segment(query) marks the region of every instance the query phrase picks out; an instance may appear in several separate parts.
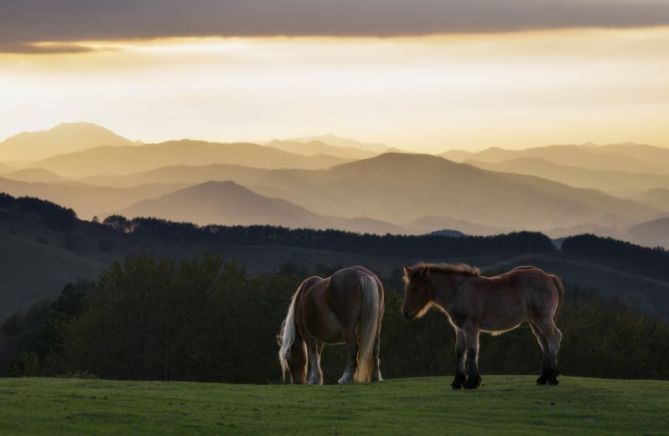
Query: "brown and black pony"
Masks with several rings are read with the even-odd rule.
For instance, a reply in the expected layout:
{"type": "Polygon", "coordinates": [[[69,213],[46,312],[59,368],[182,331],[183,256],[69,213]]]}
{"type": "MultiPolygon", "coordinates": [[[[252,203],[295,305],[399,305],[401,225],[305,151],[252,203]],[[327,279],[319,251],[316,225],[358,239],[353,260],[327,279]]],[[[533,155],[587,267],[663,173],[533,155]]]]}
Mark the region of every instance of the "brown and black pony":
{"type": "Polygon", "coordinates": [[[375,274],[364,267],[355,266],[342,269],[327,278],[311,277],[303,281],[294,294],[280,333],[277,337],[280,346],[279,359],[284,376],[288,372],[293,383],[323,384],[323,376],[320,364],[320,355],[325,343],[347,343],[347,363],[343,374],[339,380],[338,384],[359,383],[382,380],[379,356],[381,324],[384,312],[384,290],[381,282],[375,274]],[[307,365],[310,369],[307,380],[307,365]]]}
{"type": "Polygon", "coordinates": [[[476,388],[482,383],[478,367],[479,333],[485,332],[497,335],[516,328],[525,321],[529,323],[544,355],[542,371],[536,383],[554,385],[558,384],[557,356],[562,335],[554,321],[564,290],[562,282],[558,277],[531,266],[518,267],[506,273],[491,277],[481,276],[479,269],[463,264],[420,264],[404,267],[405,294],[402,311],[407,319],[421,318],[431,307],[435,307],[446,314],[456,333],[456,372],[451,387],[456,388],[476,388]]]}

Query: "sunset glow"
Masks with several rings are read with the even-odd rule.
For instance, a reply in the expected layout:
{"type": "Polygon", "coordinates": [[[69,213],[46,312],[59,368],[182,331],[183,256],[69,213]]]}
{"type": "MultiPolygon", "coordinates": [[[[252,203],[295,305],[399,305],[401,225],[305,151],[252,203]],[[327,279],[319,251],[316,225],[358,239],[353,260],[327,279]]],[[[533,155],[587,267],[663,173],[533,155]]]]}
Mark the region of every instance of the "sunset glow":
{"type": "MultiPolygon", "coordinates": [[[[183,137],[223,141],[257,141],[331,133],[400,147],[409,150],[435,152],[451,148],[481,149],[490,146],[518,148],[556,143],[611,142],[631,141],[669,146],[669,130],[666,126],[669,108],[669,28],[652,29],[551,31],[498,34],[376,38],[335,37],[175,38],[145,40],[76,42],[81,52],[44,54],[0,54],[0,138],[26,130],[44,129],[64,121],[84,120],[102,124],[132,139],[158,141],[183,137]]],[[[60,43],[40,43],[46,47],[60,43]]]]}

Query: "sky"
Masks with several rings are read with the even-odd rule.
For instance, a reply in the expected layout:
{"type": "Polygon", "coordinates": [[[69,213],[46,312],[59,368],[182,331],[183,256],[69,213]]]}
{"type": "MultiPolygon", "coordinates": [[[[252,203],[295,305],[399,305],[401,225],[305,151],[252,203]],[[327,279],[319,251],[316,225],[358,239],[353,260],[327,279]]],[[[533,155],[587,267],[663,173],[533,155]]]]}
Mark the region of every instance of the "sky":
{"type": "Polygon", "coordinates": [[[669,3],[662,1],[632,0],[357,0],[326,1],[318,0],[196,0],[189,2],[170,0],[26,0],[19,2],[0,1],[0,139],[21,131],[45,129],[62,122],[87,121],[98,123],[132,139],[154,142],[185,137],[221,141],[256,141],[333,133],[371,142],[380,142],[414,151],[437,152],[453,148],[476,150],[492,146],[519,148],[560,143],[606,143],[630,141],[669,147],[669,3]]]}

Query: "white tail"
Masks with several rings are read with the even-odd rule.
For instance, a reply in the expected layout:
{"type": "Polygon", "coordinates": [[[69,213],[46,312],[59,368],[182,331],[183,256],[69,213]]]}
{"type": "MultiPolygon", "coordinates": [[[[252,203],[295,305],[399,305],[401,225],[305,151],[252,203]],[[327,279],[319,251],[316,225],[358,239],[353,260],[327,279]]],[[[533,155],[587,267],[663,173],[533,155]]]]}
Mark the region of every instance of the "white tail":
{"type": "Polygon", "coordinates": [[[362,295],[362,300],[359,329],[358,333],[359,337],[358,367],[353,379],[357,383],[368,383],[371,379],[373,364],[373,352],[378,329],[379,307],[379,291],[375,279],[365,274],[360,280],[362,295]]]}
{"type": "Polygon", "coordinates": [[[285,375],[289,368],[288,360],[290,356],[290,350],[295,340],[296,334],[296,327],[294,319],[294,310],[296,299],[303,285],[300,285],[295,293],[293,294],[287,315],[283,323],[283,330],[281,336],[281,344],[279,352],[279,359],[281,366],[283,379],[285,382],[285,375]]]}

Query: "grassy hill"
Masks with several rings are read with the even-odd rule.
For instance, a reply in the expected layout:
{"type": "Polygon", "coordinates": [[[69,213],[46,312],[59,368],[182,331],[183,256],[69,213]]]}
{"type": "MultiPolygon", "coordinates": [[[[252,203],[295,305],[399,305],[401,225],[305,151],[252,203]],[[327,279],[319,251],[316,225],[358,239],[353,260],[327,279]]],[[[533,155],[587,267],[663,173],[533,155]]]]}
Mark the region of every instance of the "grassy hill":
{"type": "Polygon", "coordinates": [[[97,380],[20,378],[0,380],[0,401],[3,405],[0,421],[0,434],[195,434],[429,434],[665,434],[669,426],[669,381],[634,381],[563,377],[559,387],[541,387],[534,385],[534,376],[485,376],[483,387],[477,391],[452,391],[449,386],[450,378],[443,377],[388,380],[378,384],[346,386],[233,385],[205,383],[107,381],[97,380]]]}

